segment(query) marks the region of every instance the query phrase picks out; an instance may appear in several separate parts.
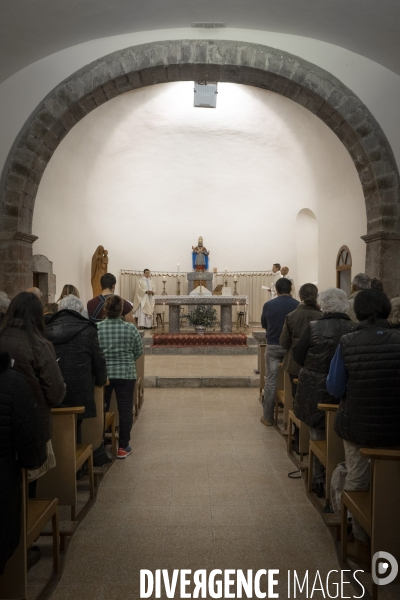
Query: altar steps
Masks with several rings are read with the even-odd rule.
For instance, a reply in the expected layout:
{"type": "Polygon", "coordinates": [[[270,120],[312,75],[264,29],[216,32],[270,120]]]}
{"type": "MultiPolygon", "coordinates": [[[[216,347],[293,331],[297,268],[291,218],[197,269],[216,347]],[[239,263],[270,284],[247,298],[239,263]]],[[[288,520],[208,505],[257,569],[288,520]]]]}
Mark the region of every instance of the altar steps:
{"type": "Polygon", "coordinates": [[[259,376],[226,376],[183,377],[145,376],[144,383],[145,388],[259,388],[259,376]]]}
{"type": "MultiPolygon", "coordinates": [[[[177,347],[161,347],[153,346],[153,340],[151,336],[147,335],[143,338],[144,354],[148,355],[222,355],[226,356],[233,355],[258,355],[258,342],[251,336],[247,335],[247,346],[209,346],[177,347]]],[[[196,388],[200,386],[192,386],[196,388]]]]}

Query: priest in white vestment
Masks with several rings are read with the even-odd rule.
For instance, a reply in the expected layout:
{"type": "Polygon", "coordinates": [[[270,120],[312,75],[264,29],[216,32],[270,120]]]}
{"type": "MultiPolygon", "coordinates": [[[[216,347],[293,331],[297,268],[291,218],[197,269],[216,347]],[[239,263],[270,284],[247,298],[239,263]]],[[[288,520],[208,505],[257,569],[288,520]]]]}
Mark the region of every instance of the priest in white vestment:
{"type": "Polygon", "coordinates": [[[139,327],[150,329],[152,328],[152,324],[154,308],[153,306],[152,297],[155,292],[155,286],[150,277],[150,269],[144,269],[144,276],[137,282],[136,287],[133,305],[133,312],[137,319],[138,328],[139,327]]]}
{"type": "Polygon", "coordinates": [[[273,277],[270,288],[264,288],[271,292],[271,299],[273,299],[277,297],[276,287],[276,283],[278,279],[282,277],[281,270],[280,272],[281,267],[279,263],[274,263],[272,269],[273,277]]]}

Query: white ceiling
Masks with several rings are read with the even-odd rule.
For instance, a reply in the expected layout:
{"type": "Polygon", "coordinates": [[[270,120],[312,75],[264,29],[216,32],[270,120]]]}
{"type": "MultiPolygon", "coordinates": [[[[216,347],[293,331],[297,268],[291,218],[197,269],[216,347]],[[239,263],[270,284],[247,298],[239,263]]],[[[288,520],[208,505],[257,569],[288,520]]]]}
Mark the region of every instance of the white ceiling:
{"type": "Polygon", "coordinates": [[[218,21],[227,22],[229,27],[260,30],[291,34],[318,39],[347,49],[369,58],[400,74],[400,0],[59,0],[0,0],[0,82],[24,67],[48,55],[71,46],[99,38],[142,31],[183,27],[189,27],[193,21],[218,21]]]}

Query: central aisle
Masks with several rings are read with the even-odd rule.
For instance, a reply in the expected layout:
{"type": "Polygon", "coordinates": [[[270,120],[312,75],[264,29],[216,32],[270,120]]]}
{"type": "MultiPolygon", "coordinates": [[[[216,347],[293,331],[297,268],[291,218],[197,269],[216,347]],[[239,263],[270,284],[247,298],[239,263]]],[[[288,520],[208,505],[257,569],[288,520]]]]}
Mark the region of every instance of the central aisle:
{"type": "MultiPolygon", "coordinates": [[[[305,496],[303,481],[290,479],[286,475],[295,468],[286,455],[284,441],[273,428],[266,428],[259,422],[260,410],[256,389],[146,389],[144,406],[132,432],[133,455],[115,464],[102,482],[96,504],[78,530],[69,549],[64,574],[52,600],[125,600],[139,598],[139,568],[154,570],[158,568],[179,569],[281,569],[279,595],[286,599],[287,569],[296,569],[300,575],[308,569],[313,579],[317,568],[324,578],[330,569],[339,569],[332,540],[322,520],[305,496]]],[[[318,591],[312,598],[322,597],[318,591]]]]}

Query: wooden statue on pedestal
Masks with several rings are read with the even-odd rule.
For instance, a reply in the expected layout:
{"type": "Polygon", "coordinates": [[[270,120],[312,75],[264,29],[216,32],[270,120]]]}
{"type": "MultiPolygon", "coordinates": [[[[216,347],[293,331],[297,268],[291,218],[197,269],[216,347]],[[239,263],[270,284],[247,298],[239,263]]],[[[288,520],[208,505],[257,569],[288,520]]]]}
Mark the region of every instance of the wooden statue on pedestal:
{"type": "Polygon", "coordinates": [[[107,273],[108,267],[108,251],[104,249],[104,247],[100,245],[97,248],[92,258],[91,273],[91,282],[93,293],[93,297],[100,295],[102,291],[102,288],[100,282],[101,276],[107,273]]]}

